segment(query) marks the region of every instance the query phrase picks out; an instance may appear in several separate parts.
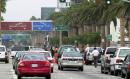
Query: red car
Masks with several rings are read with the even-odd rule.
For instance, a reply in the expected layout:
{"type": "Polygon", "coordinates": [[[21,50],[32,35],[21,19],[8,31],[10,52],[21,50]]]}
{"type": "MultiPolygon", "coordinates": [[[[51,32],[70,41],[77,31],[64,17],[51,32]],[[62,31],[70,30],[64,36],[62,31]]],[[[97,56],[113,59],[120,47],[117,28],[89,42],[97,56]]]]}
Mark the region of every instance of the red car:
{"type": "Polygon", "coordinates": [[[44,55],[45,54],[35,53],[30,53],[23,55],[24,56],[20,59],[20,63],[19,61],[17,68],[18,66],[17,70],[18,74],[17,75],[18,79],[22,79],[22,77],[31,77],[35,76],[42,77],[46,77],[46,79],[51,79],[51,65],[49,61],[48,61],[44,55]]]}

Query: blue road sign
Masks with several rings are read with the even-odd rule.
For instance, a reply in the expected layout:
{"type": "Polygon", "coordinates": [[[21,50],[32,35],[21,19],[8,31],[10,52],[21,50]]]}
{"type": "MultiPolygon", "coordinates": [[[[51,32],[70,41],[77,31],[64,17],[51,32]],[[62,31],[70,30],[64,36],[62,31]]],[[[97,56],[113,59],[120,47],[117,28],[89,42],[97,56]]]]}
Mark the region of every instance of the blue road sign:
{"type": "Polygon", "coordinates": [[[1,36],[2,40],[11,40],[13,38],[8,34],[2,34],[1,36]]]}
{"type": "Polygon", "coordinates": [[[42,22],[32,22],[32,30],[35,31],[52,31],[53,29],[53,23],[51,22],[44,22],[40,21],[42,22]]]}

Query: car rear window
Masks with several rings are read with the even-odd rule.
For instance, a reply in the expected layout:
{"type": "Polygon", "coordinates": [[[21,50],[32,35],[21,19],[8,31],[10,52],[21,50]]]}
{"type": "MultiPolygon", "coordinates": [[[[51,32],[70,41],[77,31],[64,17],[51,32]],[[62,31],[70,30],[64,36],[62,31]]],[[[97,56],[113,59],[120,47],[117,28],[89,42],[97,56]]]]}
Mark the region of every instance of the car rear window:
{"type": "Polygon", "coordinates": [[[45,59],[44,54],[25,54],[23,58],[25,60],[46,60],[46,57],[45,59]]]}
{"type": "Polygon", "coordinates": [[[117,49],[118,48],[108,48],[106,52],[106,54],[114,54],[117,49]]]}
{"type": "Polygon", "coordinates": [[[79,53],[77,52],[73,52],[69,53],[71,52],[67,52],[63,54],[63,57],[81,57],[83,56],[79,53]]]}
{"type": "Polygon", "coordinates": [[[0,52],[5,51],[5,48],[4,47],[0,47],[0,52]]]}

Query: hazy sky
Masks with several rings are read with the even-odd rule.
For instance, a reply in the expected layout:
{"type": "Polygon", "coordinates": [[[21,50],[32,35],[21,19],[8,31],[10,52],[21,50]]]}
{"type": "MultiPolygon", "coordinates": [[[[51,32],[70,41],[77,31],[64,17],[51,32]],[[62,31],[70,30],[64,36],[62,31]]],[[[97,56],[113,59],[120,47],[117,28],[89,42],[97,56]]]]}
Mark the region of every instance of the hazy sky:
{"type": "Polygon", "coordinates": [[[29,20],[31,16],[36,16],[38,18],[42,17],[41,16],[41,7],[56,7],[57,3],[57,0],[9,0],[7,3],[6,9],[7,9],[6,13],[4,14],[3,14],[5,21],[28,21],[29,20]]]}

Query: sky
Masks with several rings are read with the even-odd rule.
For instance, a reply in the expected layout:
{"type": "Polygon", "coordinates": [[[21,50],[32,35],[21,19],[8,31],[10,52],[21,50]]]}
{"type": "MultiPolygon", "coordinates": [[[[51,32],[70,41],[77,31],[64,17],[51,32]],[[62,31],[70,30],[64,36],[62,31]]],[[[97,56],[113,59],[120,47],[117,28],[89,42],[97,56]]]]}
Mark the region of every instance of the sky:
{"type": "Polygon", "coordinates": [[[42,17],[41,16],[41,7],[56,7],[57,3],[57,0],[9,0],[7,3],[6,9],[6,13],[2,14],[4,17],[5,21],[28,21],[31,17],[32,16],[36,16],[38,18],[42,17]]]}

